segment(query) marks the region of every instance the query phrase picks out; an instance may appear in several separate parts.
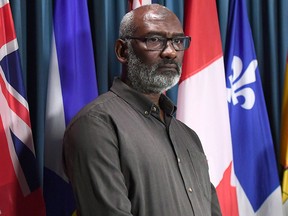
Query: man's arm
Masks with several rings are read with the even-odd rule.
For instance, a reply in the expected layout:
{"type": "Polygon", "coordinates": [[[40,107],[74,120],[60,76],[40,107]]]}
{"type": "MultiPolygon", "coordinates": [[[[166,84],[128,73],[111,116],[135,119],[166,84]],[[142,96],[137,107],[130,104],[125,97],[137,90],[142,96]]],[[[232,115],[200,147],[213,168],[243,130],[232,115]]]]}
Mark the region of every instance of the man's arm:
{"type": "Polygon", "coordinates": [[[109,122],[109,118],[105,117],[87,115],[79,118],[67,129],[64,139],[64,164],[73,188],[79,213],[84,216],[88,215],[99,216],[132,216],[131,211],[131,204],[128,198],[128,192],[124,182],[124,178],[121,172],[118,150],[118,141],[114,130],[109,122]]]}

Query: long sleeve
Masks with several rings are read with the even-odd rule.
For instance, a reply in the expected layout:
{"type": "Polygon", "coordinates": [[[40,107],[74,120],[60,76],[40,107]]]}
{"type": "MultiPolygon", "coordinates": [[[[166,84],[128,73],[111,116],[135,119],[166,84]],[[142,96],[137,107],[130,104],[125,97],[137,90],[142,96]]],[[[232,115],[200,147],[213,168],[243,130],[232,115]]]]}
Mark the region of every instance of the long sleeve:
{"type": "Polygon", "coordinates": [[[124,182],[124,178],[121,172],[116,135],[110,125],[106,121],[106,120],[98,116],[88,115],[84,115],[79,118],[70,126],[66,132],[64,140],[64,162],[67,172],[72,184],[74,193],[76,197],[77,206],[81,216],[131,216],[131,204],[128,198],[128,192],[124,182]]]}

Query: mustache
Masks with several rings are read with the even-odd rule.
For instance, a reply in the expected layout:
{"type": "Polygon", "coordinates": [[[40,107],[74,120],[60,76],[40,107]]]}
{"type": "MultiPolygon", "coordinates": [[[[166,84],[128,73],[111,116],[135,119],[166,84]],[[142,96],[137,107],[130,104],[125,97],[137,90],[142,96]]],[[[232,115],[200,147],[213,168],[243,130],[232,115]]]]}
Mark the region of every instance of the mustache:
{"type": "Polygon", "coordinates": [[[172,59],[163,59],[162,61],[158,63],[158,65],[173,64],[177,65],[177,66],[181,64],[172,59]]]}
{"type": "Polygon", "coordinates": [[[178,72],[181,70],[182,64],[178,62],[174,61],[176,60],[170,59],[163,59],[163,60],[159,62],[156,66],[157,68],[160,67],[164,66],[168,64],[171,65],[175,65],[177,68],[178,72]]]}

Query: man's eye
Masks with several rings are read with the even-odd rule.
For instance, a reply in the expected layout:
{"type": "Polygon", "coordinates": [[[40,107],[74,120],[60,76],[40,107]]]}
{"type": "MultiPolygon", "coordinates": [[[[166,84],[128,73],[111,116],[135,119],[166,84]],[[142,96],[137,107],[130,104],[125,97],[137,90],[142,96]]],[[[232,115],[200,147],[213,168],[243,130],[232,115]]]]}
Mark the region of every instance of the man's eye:
{"type": "Polygon", "coordinates": [[[182,44],[183,43],[183,39],[181,38],[174,38],[173,41],[174,44],[182,44]]]}
{"type": "Polygon", "coordinates": [[[147,38],[148,43],[149,42],[152,42],[153,43],[162,41],[161,38],[157,37],[150,37],[152,38],[147,38]]]}

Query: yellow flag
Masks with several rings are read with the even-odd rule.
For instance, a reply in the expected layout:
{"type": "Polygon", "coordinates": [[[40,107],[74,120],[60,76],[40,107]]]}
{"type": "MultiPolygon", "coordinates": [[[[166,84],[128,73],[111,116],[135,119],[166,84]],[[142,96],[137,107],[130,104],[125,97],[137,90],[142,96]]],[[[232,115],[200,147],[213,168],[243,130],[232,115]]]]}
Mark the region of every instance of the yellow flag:
{"type": "Polygon", "coordinates": [[[284,171],[283,174],[282,189],[282,193],[283,203],[285,203],[288,199],[288,57],[287,55],[286,64],[286,72],[284,84],[283,99],[282,107],[282,111],[281,136],[281,163],[283,167],[284,171]]]}

